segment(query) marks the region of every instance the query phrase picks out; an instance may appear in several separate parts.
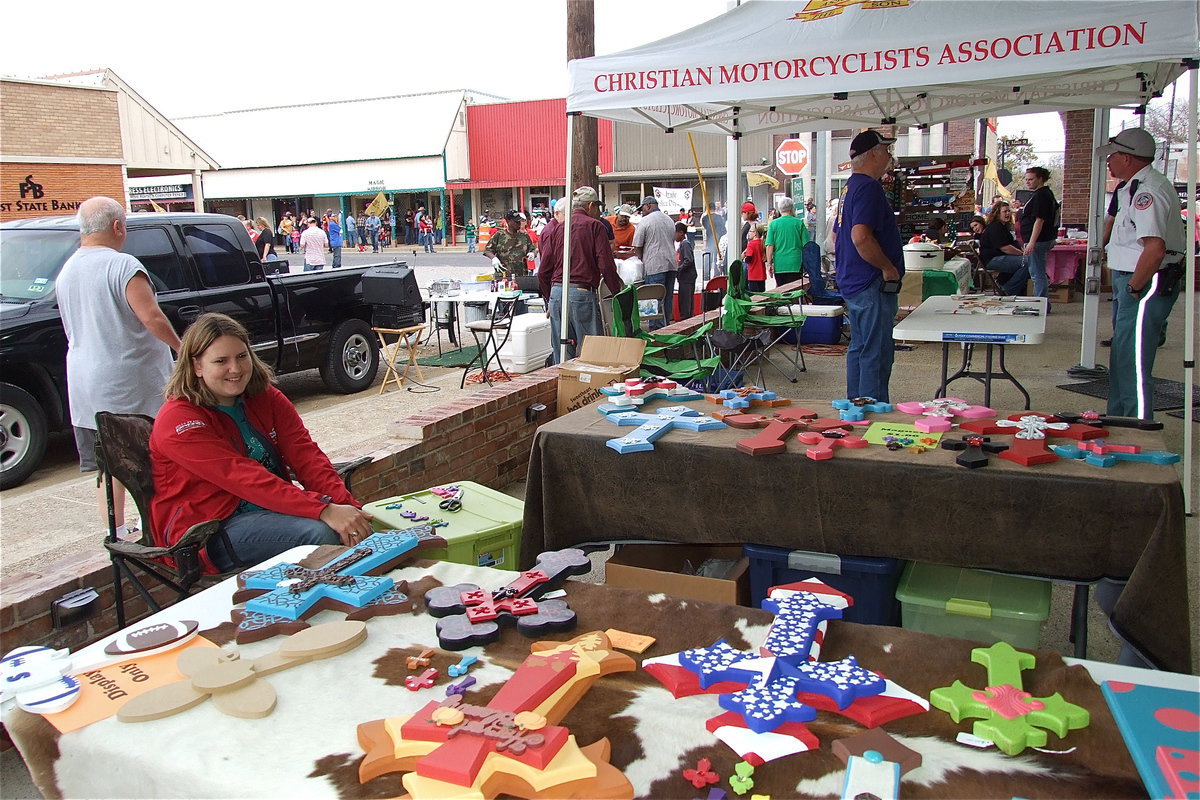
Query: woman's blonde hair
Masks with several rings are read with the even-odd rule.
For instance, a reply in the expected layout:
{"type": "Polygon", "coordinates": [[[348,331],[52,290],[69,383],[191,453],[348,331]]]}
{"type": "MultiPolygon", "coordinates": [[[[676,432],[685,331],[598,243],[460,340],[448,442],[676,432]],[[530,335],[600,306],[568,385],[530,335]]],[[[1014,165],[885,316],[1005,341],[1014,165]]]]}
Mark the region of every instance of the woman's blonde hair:
{"type": "Polygon", "coordinates": [[[271,226],[265,218],[260,216],[254,220],[254,224],[261,230],[269,230],[271,226]]]}
{"type": "Polygon", "coordinates": [[[272,381],[274,372],[255,353],[251,346],[247,330],[237,321],[223,314],[210,312],[200,315],[183,334],[178,358],[163,392],[167,399],[181,398],[198,405],[216,406],[218,401],[201,378],[195,374],[194,362],[221,336],[233,336],[246,345],[249,354],[251,375],[244,392],[246,396],[255,396],[265,391],[272,381]]]}

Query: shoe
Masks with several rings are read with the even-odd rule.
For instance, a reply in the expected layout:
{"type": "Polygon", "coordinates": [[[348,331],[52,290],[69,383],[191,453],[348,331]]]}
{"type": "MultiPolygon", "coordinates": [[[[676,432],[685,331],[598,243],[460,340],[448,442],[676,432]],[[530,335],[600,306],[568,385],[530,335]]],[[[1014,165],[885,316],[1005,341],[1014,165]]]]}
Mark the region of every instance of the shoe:
{"type": "Polygon", "coordinates": [[[1113,339],[1109,338],[1110,339],[1104,339],[1099,342],[1102,347],[1111,347],[1113,339]]]}

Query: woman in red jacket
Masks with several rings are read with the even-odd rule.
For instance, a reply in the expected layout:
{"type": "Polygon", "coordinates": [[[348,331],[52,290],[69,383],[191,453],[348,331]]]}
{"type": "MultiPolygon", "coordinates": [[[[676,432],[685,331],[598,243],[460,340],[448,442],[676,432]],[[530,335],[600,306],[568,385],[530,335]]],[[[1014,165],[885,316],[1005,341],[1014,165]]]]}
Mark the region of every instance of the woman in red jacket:
{"type": "MultiPolygon", "coordinates": [[[[173,544],[195,523],[221,518],[239,561],[250,566],[300,544],[354,544],[371,533],[370,516],[362,510],[308,432],[293,405],[272,383],[272,371],[253,353],[245,327],[226,315],[210,313],[202,315],[184,333],[178,360],[164,392],[167,398],[155,421],[150,444],[155,492],[150,508],[157,545],[173,544]],[[300,487],[287,478],[289,468],[297,477],[300,487]]],[[[204,560],[208,571],[227,571],[236,565],[219,542],[212,542],[204,560]]]]}

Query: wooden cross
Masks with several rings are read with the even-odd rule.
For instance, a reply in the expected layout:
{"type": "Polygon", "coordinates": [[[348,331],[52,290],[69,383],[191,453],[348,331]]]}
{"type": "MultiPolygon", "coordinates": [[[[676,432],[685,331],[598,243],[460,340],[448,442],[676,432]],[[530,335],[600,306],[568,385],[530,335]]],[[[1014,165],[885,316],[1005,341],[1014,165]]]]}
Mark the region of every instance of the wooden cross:
{"type": "Polygon", "coordinates": [[[402,783],[412,797],[495,797],[502,793],[524,798],[566,796],[591,797],[633,797],[633,788],[623,774],[609,763],[610,746],[606,738],[581,749],[569,731],[559,723],[599,677],[637,669],[631,657],[613,651],[606,636],[597,630],[566,642],[536,642],[524,662],[485,707],[469,704],[458,694],[430,703],[413,715],[365,723],[358,727],[359,742],[366,752],[358,773],[363,783],[388,772],[407,771],[402,783]]]}
{"type": "Polygon", "coordinates": [[[817,413],[803,408],[790,408],[774,412],[771,416],[742,413],[725,414],[721,419],[728,426],[738,428],[764,428],[754,436],[739,440],[736,445],[737,449],[752,456],[782,453],[786,451],[788,438],[795,432],[808,429],[808,424],[817,417],[817,413]]]}
{"type": "Polygon", "coordinates": [[[1163,423],[1159,421],[1128,417],[1121,417],[1104,415],[1094,411],[1077,412],[1057,412],[1053,415],[1064,422],[1079,423],[1100,427],[1124,427],[1150,431],[1163,429],[1163,423]]]}
{"type": "Polygon", "coordinates": [[[505,587],[490,593],[473,584],[436,587],[425,594],[429,614],[439,618],[436,627],[439,642],[444,649],[458,651],[476,645],[486,645],[499,639],[501,624],[515,624],[526,635],[538,635],[553,631],[567,630],[575,625],[576,615],[563,600],[538,601],[540,597],[558,587],[568,576],[587,573],[591,567],[591,561],[581,549],[569,548],[563,550],[543,553],[538,556],[536,568],[521,573],[505,587]]]}
{"type": "Polygon", "coordinates": [[[987,435],[996,434],[1014,434],[1013,443],[1009,449],[999,454],[1000,458],[1026,466],[1056,462],[1060,457],[1047,448],[1047,439],[1053,437],[1084,440],[1106,436],[1104,429],[1088,425],[1063,423],[1053,416],[1030,412],[1012,415],[1004,420],[993,421],[985,420],[971,420],[960,425],[960,429],[987,435]]]}
{"type": "Polygon", "coordinates": [[[995,416],[996,412],[987,406],[973,405],[962,399],[948,397],[925,401],[909,401],[895,404],[895,409],[904,413],[920,415],[913,426],[924,432],[945,432],[951,430],[954,418],[977,419],[995,416]]]}
{"type": "Polygon", "coordinates": [[[792,401],[786,398],[780,398],[775,392],[754,386],[726,389],[714,394],[705,395],[705,399],[711,402],[736,411],[741,409],[758,406],[763,406],[772,408],[789,406],[792,401]]]}
{"type": "Polygon", "coordinates": [[[1164,450],[1144,451],[1137,445],[1112,444],[1100,439],[1088,441],[1084,441],[1074,445],[1052,445],[1051,449],[1061,457],[1082,460],[1091,465],[1101,467],[1112,467],[1119,461],[1127,461],[1151,463],[1162,465],[1177,463],[1182,459],[1178,454],[1164,450]]]}
{"type": "Polygon", "coordinates": [[[412,609],[404,590],[390,578],[369,574],[387,572],[419,550],[431,547],[445,547],[447,543],[426,524],[412,528],[375,533],[321,568],[313,569],[290,563],[277,564],[265,570],[241,573],[237,578],[238,587],[233,598],[234,604],[245,603],[244,608],[233,610],[233,620],[237,623],[236,640],[240,643],[255,641],[282,633],[294,633],[309,626],[303,619],[327,607],[346,611],[349,619],[365,619],[378,614],[395,613],[412,609]]]}
{"type": "Polygon", "coordinates": [[[633,412],[619,412],[606,415],[609,420],[620,426],[639,426],[635,431],[623,437],[608,440],[605,445],[621,454],[654,450],[653,442],[669,431],[676,428],[694,431],[703,431],[726,428],[725,423],[707,416],[701,415],[699,411],[683,406],[672,406],[658,409],[655,415],[633,412]]]}
{"type": "Polygon", "coordinates": [[[929,697],[932,706],[948,713],[956,723],[967,717],[979,719],[973,725],[973,735],[994,743],[1007,755],[1016,755],[1028,747],[1044,747],[1047,742],[1046,730],[1052,730],[1062,739],[1070,730],[1084,728],[1090,723],[1090,715],[1086,709],[1068,702],[1058,693],[1048,697],[1034,698],[1022,688],[1021,671],[1035,667],[1036,659],[1032,654],[1018,651],[1006,642],[998,642],[990,647],[972,649],[972,661],[986,667],[988,677],[986,691],[975,690],[956,680],[952,686],[935,689],[929,697]]]}
{"type": "Polygon", "coordinates": [[[607,387],[602,387],[599,392],[613,398],[612,402],[599,405],[596,409],[603,414],[608,414],[636,410],[640,406],[651,400],[663,398],[678,402],[701,399],[699,393],[666,378],[650,378],[640,379],[635,378],[607,387]]]}
{"type": "Polygon", "coordinates": [[[827,430],[821,433],[813,432],[805,432],[798,435],[798,440],[810,446],[805,451],[807,457],[814,460],[828,460],[833,458],[835,449],[840,448],[857,449],[867,447],[869,444],[866,439],[853,435],[846,435],[836,430],[827,430]]]}
{"type": "Polygon", "coordinates": [[[877,400],[871,397],[859,397],[850,399],[845,398],[832,401],[833,408],[838,409],[840,418],[849,421],[864,421],[866,412],[879,413],[887,413],[893,411],[893,406],[886,402],[877,400]]]}
{"type": "Polygon", "coordinates": [[[956,458],[956,464],[971,469],[985,467],[989,462],[988,453],[998,454],[1008,449],[1008,445],[996,443],[992,443],[989,437],[978,434],[963,435],[960,440],[943,439],[940,444],[941,448],[949,450],[962,451],[956,458]]]}

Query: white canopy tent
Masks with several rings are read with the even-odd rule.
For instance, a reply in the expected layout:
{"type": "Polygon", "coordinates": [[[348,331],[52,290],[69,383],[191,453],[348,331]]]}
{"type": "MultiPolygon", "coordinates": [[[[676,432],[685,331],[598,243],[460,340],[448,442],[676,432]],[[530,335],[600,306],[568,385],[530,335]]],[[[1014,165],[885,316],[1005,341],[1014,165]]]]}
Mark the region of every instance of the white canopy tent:
{"type": "MultiPolygon", "coordinates": [[[[751,0],[714,19],[679,34],[619,53],[569,62],[568,139],[575,113],[658,126],[667,134],[694,131],[729,135],[729,196],[734,198],[740,177],[737,139],[749,131],[815,131],[888,125],[925,126],[957,119],[1145,104],[1192,66],[1189,153],[1196,153],[1196,63],[1200,58],[1200,0],[1079,1],[863,0],[751,0]]],[[[1098,159],[1093,172],[1088,278],[1098,278],[1104,164],[1098,159]]],[[[1188,410],[1193,393],[1195,258],[1189,251],[1184,369],[1188,410]]],[[[1081,364],[1094,365],[1099,304],[1095,290],[1085,296],[1081,364]]],[[[1185,412],[1184,487],[1190,509],[1192,422],[1185,412]]],[[[1097,144],[1107,139],[1107,113],[1097,115],[1097,144]]],[[[1196,158],[1190,158],[1189,196],[1195,197],[1196,158]]],[[[1194,219],[1189,215],[1189,241],[1194,241],[1194,219]]]]}

